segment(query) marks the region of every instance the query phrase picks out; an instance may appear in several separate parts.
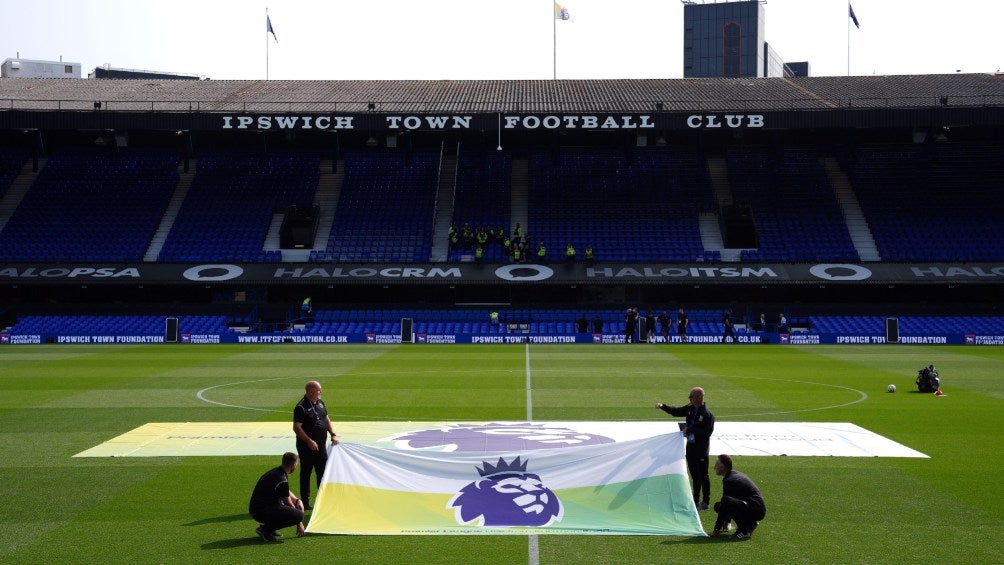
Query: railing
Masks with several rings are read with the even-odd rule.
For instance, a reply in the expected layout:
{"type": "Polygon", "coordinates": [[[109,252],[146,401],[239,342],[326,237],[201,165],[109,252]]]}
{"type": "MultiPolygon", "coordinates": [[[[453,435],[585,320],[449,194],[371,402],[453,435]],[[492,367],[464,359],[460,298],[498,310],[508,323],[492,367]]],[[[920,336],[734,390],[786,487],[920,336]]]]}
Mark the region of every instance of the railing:
{"type": "Polygon", "coordinates": [[[1004,94],[909,97],[853,97],[827,98],[819,97],[768,99],[712,100],[706,99],[682,100],[599,100],[543,101],[509,100],[485,102],[399,100],[336,101],[324,100],[300,101],[117,100],[43,99],[0,98],[0,108],[7,110],[40,110],[114,112],[245,113],[339,113],[352,114],[405,112],[418,114],[439,113],[520,113],[543,112],[583,113],[594,112],[636,112],[655,113],[693,111],[757,111],[910,108],[1004,107],[1004,94]]]}

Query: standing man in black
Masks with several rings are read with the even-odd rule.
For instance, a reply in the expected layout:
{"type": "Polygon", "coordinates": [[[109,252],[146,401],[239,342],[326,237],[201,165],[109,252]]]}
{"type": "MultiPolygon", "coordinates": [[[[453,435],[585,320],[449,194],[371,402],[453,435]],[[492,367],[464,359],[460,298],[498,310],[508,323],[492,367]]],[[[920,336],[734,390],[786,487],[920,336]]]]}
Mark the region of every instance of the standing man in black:
{"type": "Polygon", "coordinates": [[[300,474],[300,487],[304,508],[308,510],[312,508],[310,504],[310,476],[312,471],[316,471],[316,481],[319,489],[328,457],[326,446],[327,433],[331,433],[331,444],[335,446],[339,443],[323,401],[320,398],[322,390],[320,383],[316,381],[309,381],[305,386],[305,395],[293,410],[293,426],[296,437],[296,448],[301,461],[300,474]]]}
{"type": "Polygon", "coordinates": [[[670,318],[664,309],[658,319],[660,326],[661,333],[665,343],[669,343],[669,337],[671,322],[670,318]]]}
{"type": "Polygon", "coordinates": [[[676,417],[685,417],[685,423],[680,425],[686,439],[686,458],[689,472],[692,478],[693,497],[698,510],[705,510],[709,509],[710,495],[709,458],[710,438],[714,429],[714,417],[704,402],[704,390],[700,387],[693,387],[689,395],[689,404],[676,407],[657,402],[656,407],[676,417]]]}
{"type": "Polygon", "coordinates": [[[645,329],[644,333],[646,343],[653,343],[656,329],[656,318],[652,311],[648,310],[645,317],[645,329]]]}
{"type": "Polygon", "coordinates": [[[716,474],[723,477],[723,494],[720,502],[715,503],[714,508],[718,515],[711,537],[718,536],[722,531],[727,529],[730,521],[734,520],[736,524],[736,532],[732,537],[737,540],[749,539],[758,525],[758,521],[765,517],[766,509],[764,501],[760,491],[753,481],[743,473],[733,470],[732,458],[726,454],[720,454],[717,459],[715,465],[716,474]]]}
{"type": "Polygon", "coordinates": [[[296,525],[298,537],[304,535],[305,529],[302,522],[304,514],[304,503],[289,490],[288,475],[296,469],[298,461],[297,454],[288,451],[283,455],[281,466],[271,469],[261,476],[255,486],[249,502],[249,512],[254,520],[261,524],[255,531],[264,541],[275,541],[279,535],[276,530],[296,525]]]}
{"type": "Polygon", "coordinates": [[[593,333],[598,334],[603,334],[603,321],[598,312],[594,317],[593,324],[593,333]]]}
{"type": "Polygon", "coordinates": [[[576,328],[578,333],[587,333],[589,330],[589,321],[584,313],[580,317],[576,322],[576,328]]]}
{"type": "Polygon", "coordinates": [[[722,318],[723,330],[722,343],[725,343],[727,337],[731,337],[732,343],[736,343],[736,338],[734,332],[734,324],[731,317],[731,310],[727,310],[723,313],[722,318]]]}
{"type": "Polygon", "coordinates": [[[626,311],[625,322],[625,343],[632,343],[637,332],[638,320],[638,313],[636,309],[630,306],[626,311]]]}
{"type": "Polygon", "coordinates": [[[683,308],[680,307],[677,316],[677,328],[679,337],[682,343],[688,343],[687,329],[689,325],[689,319],[683,308]]]}

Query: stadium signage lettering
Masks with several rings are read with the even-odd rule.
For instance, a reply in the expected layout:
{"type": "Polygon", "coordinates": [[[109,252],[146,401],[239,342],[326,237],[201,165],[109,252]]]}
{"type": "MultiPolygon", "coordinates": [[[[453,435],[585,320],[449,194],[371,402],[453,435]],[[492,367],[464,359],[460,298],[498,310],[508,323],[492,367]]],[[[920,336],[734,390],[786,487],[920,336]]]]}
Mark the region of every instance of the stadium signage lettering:
{"type": "Polygon", "coordinates": [[[942,268],[932,266],[930,267],[911,267],[913,274],[917,277],[923,278],[928,276],[939,277],[1004,277],[1004,266],[994,267],[985,269],[981,267],[965,267],[953,266],[942,268]]]}
{"type": "Polygon", "coordinates": [[[495,275],[499,278],[510,281],[521,281],[528,282],[545,280],[554,276],[554,270],[546,266],[533,264],[526,264],[524,265],[508,265],[496,269],[495,275]]]}
{"type": "Polygon", "coordinates": [[[118,270],[111,268],[78,267],[74,268],[46,268],[39,270],[33,267],[29,267],[19,272],[16,268],[7,268],[0,270],[0,277],[13,278],[78,278],[82,277],[101,278],[113,278],[126,277],[139,278],[140,274],[137,268],[126,268],[118,270]]]}
{"type": "Polygon", "coordinates": [[[586,268],[586,277],[591,278],[764,278],[775,278],[779,276],[774,270],[768,267],[745,267],[741,268],[729,267],[668,267],[657,269],[647,267],[640,269],[627,267],[618,269],[612,268],[586,268]]]}
{"type": "Polygon", "coordinates": [[[420,129],[424,125],[431,129],[469,129],[471,122],[471,116],[425,116],[423,117],[411,115],[413,116],[386,116],[385,120],[389,129],[399,129],[404,128],[410,130],[420,129]]]}
{"type": "Polygon", "coordinates": [[[236,278],[240,276],[244,273],[244,269],[240,266],[229,264],[208,264],[189,268],[184,271],[182,275],[186,279],[199,282],[216,282],[228,280],[236,278]]]}
{"type": "Polygon", "coordinates": [[[871,270],[863,266],[852,264],[815,264],[809,270],[810,274],[820,279],[832,281],[861,281],[869,279],[873,274],[871,270]]]}
{"type": "Polygon", "coordinates": [[[243,130],[252,128],[261,130],[280,129],[296,129],[301,130],[318,129],[322,130],[335,129],[354,129],[353,124],[354,118],[349,116],[303,116],[223,116],[223,129],[238,129],[243,130]]]}
{"type": "Polygon", "coordinates": [[[686,121],[687,125],[692,129],[704,128],[709,129],[713,129],[725,127],[732,129],[743,127],[758,128],[764,127],[764,116],[761,114],[727,114],[723,115],[709,114],[707,115],[689,115],[686,121]]]}
{"type": "Polygon", "coordinates": [[[885,338],[881,336],[857,335],[850,336],[842,335],[838,335],[836,338],[836,343],[841,344],[872,344],[885,343],[885,338]]]}
{"type": "MultiPolygon", "coordinates": [[[[531,115],[506,115],[500,117],[503,129],[547,130],[568,129],[654,129],[656,125],[651,115],[632,115],[628,114],[612,115],[531,115]]],[[[356,130],[356,116],[296,115],[222,115],[222,130],[356,130]]],[[[384,115],[383,120],[386,130],[426,130],[471,129],[475,117],[470,115],[384,115]]],[[[746,117],[748,127],[763,127],[763,116],[725,116],[728,127],[741,127],[746,117]]],[[[696,116],[704,128],[722,127],[718,116],[696,116]]],[[[361,118],[365,125],[374,126],[371,118],[361,118]]]]}
{"type": "Polygon", "coordinates": [[[1004,345],[1004,336],[997,335],[997,336],[970,335],[966,337],[966,344],[977,345],[1004,345]]]}
{"type": "Polygon", "coordinates": [[[517,129],[518,126],[522,128],[531,130],[540,128],[549,129],[647,129],[656,128],[649,115],[621,115],[617,116],[575,115],[553,115],[539,116],[535,115],[511,116],[503,117],[504,129],[517,129]]]}
{"type": "Polygon", "coordinates": [[[462,278],[461,270],[455,267],[446,269],[438,268],[392,267],[380,269],[370,268],[355,268],[346,270],[342,268],[335,268],[329,269],[317,267],[308,269],[302,268],[289,269],[280,267],[274,271],[273,277],[277,279],[287,278],[300,279],[323,278],[372,278],[378,276],[389,278],[462,278]]]}
{"type": "Polygon", "coordinates": [[[899,336],[899,344],[947,344],[948,340],[946,336],[899,336]]]}

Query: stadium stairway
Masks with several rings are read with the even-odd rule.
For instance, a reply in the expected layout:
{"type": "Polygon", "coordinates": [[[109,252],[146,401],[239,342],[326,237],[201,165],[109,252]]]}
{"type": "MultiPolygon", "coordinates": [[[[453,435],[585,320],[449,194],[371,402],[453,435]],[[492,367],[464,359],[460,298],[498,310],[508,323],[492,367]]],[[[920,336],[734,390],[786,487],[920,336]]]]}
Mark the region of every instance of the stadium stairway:
{"type": "Polygon", "coordinates": [[[528,220],[529,162],[526,158],[512,159],[511,193],[510,218],[511,225],[506,228],[511,232],[518,222],[527,233],[533,236],[533,226],[530,226],[528,220]]]}
{"type": "Polygon", "coordinates": [[[876,262],[881,260],[874,238],[851,186],[849,179],[834,157],[827,157],[821,159],[829,181],[834,190],[835,195],[845,220],[852,243],[862,261],[876,262]]]}
{"type": "Polygon", "coordinates": [[[156,262],[168,235],[173,226],[179,210],[187,195],[196,173],[197,164],[194,158],[190,162],[189,172],[184,172],[183,164],[179,164],[179,180],[166,210],[157,229],[152,238],[144,257],[144,262],[156,262]]]}
{"type": "Polygon", "coordinates": [[[455,190],[456,192],[458,159],[454,150],[453,154],[444,153],[440,165],[439,181],[437,194],[433,234],[433,241],[430,253],[430,262],[444,262],[448,260],[449,254],[449,229],[453,222],[455,190]]]}
{"type": "Polygon", "coordinates": [[[268,231],[267,231],[263,245],[263,251],[269,251],[271,250],[276,251],[280,250],[280,231],[283,220],[285,216],[285,212],[281,211],[272,214],[272,218],[270,222],[268,231]]]}
{"type": "Polygon", "coordinates": [[[313,247],[314,250],[324,251],[334,222],[334,217],[341,190],[345,164],[343,159],[335,162],[337,172],[332,172],[333,161],[329,159],[322,159],[320,165],[320,173],[313,203],[320,211],[313,247]]]}
{"type": "Polygon", "coordinates": [[[716,201],[720,207],[727,206],[733,204],[733,198],[728,179],[728,168],[726,159],[723,157],[709,157],[706,160],[711,185],[716,201]]]}
{"type": "MultiPolygon", "coordinates": [[[[718,215],[713,212],[702,212],[699,217],[699,221],[702,243],[706,251],[719,251],[722,262],[737,262],[741,260],[742,249],[725,249],[718,215]]],[[[715,200],[720,207],[731,205],[734,199],[729,185],[727,163],[725,157],[708,157],[706,161],[710,181],[715,200]]]]}
{"type": "Polygon", "coordinates": [[[718,216],[715,212],[707,211],[699,213],[699,221],[701,240],[705,251],[718,251],[721,255],[722,262],[736,262],[740,260],[741,249],[725,249],[718,220],[718,216]]]}
{"type": "Polygon", "coordinates": [[[334,215],[341,187],[343,161],[338,162],[337,172],[332,172],[333,159],[322,159],[319,163],[319,172],[317,185],[314,195],[313,204],[319,208],[319,214],[317,228],[311,249],[280,249],[281,227],[285,216],[283,212],[275,213],[263,246],[263,251],[276,251],[280,253],[282,262],[290,263],[309,262],[312,251],[324,251],[334,220],[334,215]]]}
{"type": "Polygon", "coordinates": [[[44,167],[45,159],[40,158],[38,161],[38,171],[32,171],[32,160],[30,159],[25,163],[20,172],[10,186],[0,202],[0,230],[1,232],[27,192],[35,181],[39,173],[44,167]]]}

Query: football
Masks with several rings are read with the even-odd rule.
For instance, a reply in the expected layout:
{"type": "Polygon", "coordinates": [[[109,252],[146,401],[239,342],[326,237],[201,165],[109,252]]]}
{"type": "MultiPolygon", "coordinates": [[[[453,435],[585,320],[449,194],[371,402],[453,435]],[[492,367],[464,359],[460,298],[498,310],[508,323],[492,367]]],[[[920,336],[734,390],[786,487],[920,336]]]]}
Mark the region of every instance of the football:
{"type": "Polygon", "coordinates": [[[896,387],[894,384],[890,384],[889,386],[888,384],[887,391],[891,393],[892,393],[896,391],[896,387]]]}

